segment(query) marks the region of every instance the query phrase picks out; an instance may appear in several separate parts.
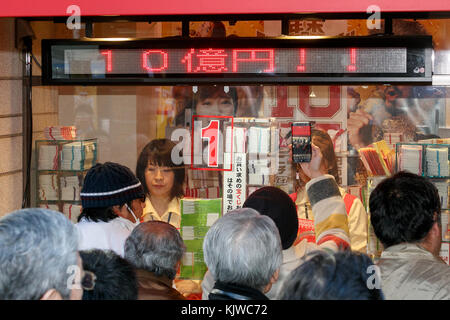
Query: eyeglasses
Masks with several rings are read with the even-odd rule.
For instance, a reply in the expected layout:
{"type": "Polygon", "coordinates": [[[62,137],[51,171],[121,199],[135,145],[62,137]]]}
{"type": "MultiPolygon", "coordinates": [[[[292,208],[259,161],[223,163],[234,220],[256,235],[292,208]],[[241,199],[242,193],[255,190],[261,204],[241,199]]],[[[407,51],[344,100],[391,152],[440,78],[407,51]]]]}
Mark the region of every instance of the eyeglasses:
{"type": "Polygon", "coordinates": [[[95,281],[97,280],[96,276],[93,272],[85,270],[84,269],[84,274],[80,284],[84,291],[85,290],[90,291],[94,290],[95,285],[95,281]]]}

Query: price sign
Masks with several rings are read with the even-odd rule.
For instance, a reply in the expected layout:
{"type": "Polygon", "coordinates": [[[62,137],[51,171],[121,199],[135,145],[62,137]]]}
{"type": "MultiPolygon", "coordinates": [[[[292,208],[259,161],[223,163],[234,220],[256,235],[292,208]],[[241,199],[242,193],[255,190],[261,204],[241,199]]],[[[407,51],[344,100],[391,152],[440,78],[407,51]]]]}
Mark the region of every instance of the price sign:
{"type": "Polygon", "coordinates": [[[216,82],[239,83],[287,83],[310,82],[418,82],[427,83],[431,81],[431,36],[409,37],[391,37],[358,37],[307,39],[296,37],[277,38],[193,39],[159,39],[112,41],[95,39],[85,40],[43,40],[43,79],[45,84],[64,84],[79,83],[83,84],[140,83],[156,84],[183,83],[195,84],[216,82]]]}

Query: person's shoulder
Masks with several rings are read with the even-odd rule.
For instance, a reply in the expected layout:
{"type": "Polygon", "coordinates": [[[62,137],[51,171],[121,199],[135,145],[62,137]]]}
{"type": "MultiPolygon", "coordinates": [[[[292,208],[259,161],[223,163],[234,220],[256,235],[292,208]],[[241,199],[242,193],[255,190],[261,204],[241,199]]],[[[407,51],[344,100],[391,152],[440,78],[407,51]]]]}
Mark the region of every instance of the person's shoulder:
{"type": "Polygon", "coordinates": [[[356,196],[348,192],[343,188],[340,186],[338,186],[340,192],[342,197],[345,199],[346,198],[351,202],[359,200],[361,202],[359,198],[356,196]]]}
{"type": "Polygon", "coordinates": [[[438,258],[435,258],[435,260],[433,263],[433,268],[436,268],[437,271],[443,275],[449,286],[449,290],[450,288],[450,266],[443,261],[438,260],[438,258]]]}
{"type": "Polygon", "coordinates": [[[128,225],[125,224],[129,222],[124,219],[120,218],[116,218],[107,222],[103,227],[104,228],[112,232],[121,232],[125,234],[129,234],[132,232],[127,229],[129,229],[128,225]]]}
{"type": "Polygon", "coordinates": [[[99,230],[104,229],[104,228],[107,223],[102,221],[93,221],[86,219],[82,219],[82,220],[75,224],[76,228],[80,230],[99,230]]]}
{"type": "Polygon", "coordinates": [[[169,202],[168,209],[166,209],[170,212],[177,213],[175,214],[181,215],[181,199],[184,199],[182,198],[175,197],[169,202]]]}
{"type": "Polygon", "coordinates": [[[386,276],[391,275],[407,274],[412,275],[425,274],[428,276],[422,280],[427,281],[435,282],[435,280],[440,283],[444,281],[450,286],[450,266],[443,262],[438,260],[436,257],[419,252],[416,254],[410,254],[404,255],[400,252],[393,252],[395,254],[383,255],[384,251],[377,264],[381,269],[381,274],[386,276]]]}
{"type": "Polygon", "coordinates": [[[341,190],[341,194],[343,198],[346,209],[348,213],[351,213],[351,211],[355,213],[357,212],[366,214],[366,211],[362,202],[360,198],[356,196],[346,192],[344,189],[340,188],[341,190]]]}

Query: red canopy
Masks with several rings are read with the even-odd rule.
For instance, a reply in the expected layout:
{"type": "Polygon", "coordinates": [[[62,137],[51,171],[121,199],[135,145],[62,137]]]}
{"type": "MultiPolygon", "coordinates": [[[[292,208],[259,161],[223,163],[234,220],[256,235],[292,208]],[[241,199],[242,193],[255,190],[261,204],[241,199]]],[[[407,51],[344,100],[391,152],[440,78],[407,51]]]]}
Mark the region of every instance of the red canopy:
{"type": "Polygon", "coordinates": [[[0,17],[5,17],[66,16],[71,15],[66,12],[68,7],[74,4],[80,7],[82,16],[117,15],[182,15],[205,14],[229,14],[306,13],[366,12],[369,6],[376,5],[384,12],[411,12],[450,11],[450,1],[446,0],[362,0],[278,0],[272,1],[250,0],[166,0],[155,1],[149,0],[40,0],[17,0],[15,1],[4,1],[0,10],[0,17]]]}

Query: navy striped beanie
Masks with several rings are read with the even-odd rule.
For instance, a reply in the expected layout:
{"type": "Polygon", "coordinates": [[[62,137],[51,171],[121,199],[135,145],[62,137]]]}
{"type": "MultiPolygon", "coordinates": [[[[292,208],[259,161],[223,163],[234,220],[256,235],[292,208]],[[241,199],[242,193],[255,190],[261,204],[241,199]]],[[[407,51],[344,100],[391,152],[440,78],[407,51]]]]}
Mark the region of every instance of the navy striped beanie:
{"type": "Polygon", "coordinates": [[[142,186],[140,182],[129,168],[120,164],[111,162],[106,162],[103,164],[96,164],[87,172],[80,195],[83,208],[99,208],[110,207],[116,205],[122,205],[134,199],[144,198],[145,194],[142,186]]]}

